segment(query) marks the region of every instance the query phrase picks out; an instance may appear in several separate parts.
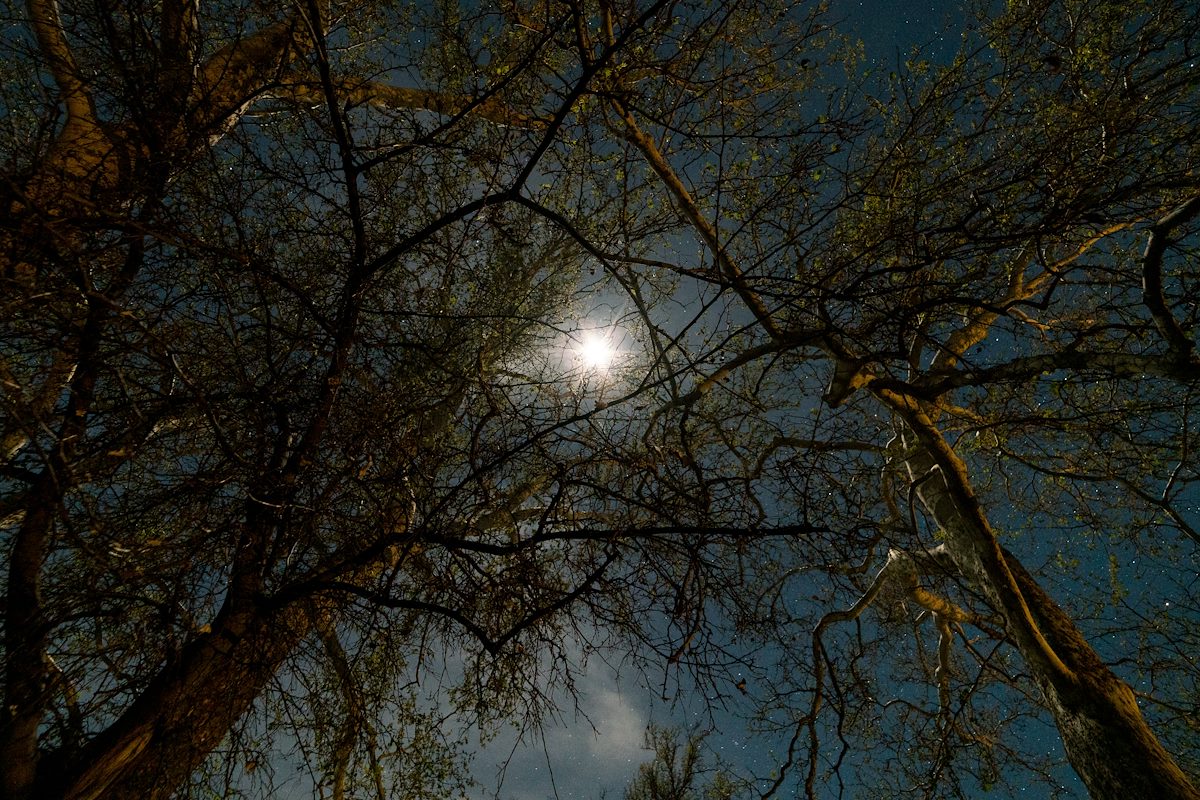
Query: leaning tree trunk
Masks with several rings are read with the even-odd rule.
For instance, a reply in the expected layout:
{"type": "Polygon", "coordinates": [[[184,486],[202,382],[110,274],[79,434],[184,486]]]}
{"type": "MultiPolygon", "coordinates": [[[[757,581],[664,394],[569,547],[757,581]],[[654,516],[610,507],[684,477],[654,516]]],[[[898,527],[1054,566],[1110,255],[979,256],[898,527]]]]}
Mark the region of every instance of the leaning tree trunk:
{"type": "Polygon", "coordinates": [[[171,797],[194,774],[237,721],[247,712],[285,660],[312,628],[312,615],[299,604],[275,612],[259,609],[223,612],[210,632],[187,645],[174,664],[167,665],[125,713],[109,729],[88,743],[76,757],[67,759],[44,758],[32,797],[71,800],[153,800],[171,797]]]}
{"type": "Polygon", "coordinates": [[[968,479],[966,468],[922,409],[910,399],[883,390],[878,392],[908,424],[903,457],[913,479],[919,481],[917,493],[944,535],[947,549],[960,573],[1003,614],[1007,630],[1043,693],[1045,706],[1054,717],[1068,759],[1093,798],[1103,799],[1198,800],[1200,793],[1156,737],[1140,711],[1133,690],[1109,669],[1070,619],[1015,558],[1000,546],[968,479]]]}

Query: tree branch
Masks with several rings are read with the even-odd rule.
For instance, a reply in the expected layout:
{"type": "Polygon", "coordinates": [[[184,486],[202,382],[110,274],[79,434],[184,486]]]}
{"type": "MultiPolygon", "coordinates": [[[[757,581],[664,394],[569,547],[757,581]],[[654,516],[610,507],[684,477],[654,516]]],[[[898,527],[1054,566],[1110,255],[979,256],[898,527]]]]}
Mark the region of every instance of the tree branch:
{"type": "Polygon", "coordinates": [[[626,138],[638,148],[673,198],[681,216],[699,235],[715,259],[726,282],[742,300],[766,332],[776,341],[787,338],[758,294],[749,286],[744,273],[722,244],[717,231],[704,215],[693,197],[652,138],[641,129],[631,111],[618,98],[610,98],[610,103],[625,126],[626,138]]]}
{"type": "Polygon", "coordinates": [[[498,654],[506,643],[541,620],[568,606],[584,594],[591,590],[594,584],[617,557],[616,550],[609,550],[604,560],[571,591],[566,593],[548,605],[535,609],[498,636],[493,637],[485,628],[454,608],[436,603],[409,598],[399,598],[345,581],[332,581],[307,587],[314,591],[335,591],[344,592],[385,608],[406,609],[430,612],[446,618],[458,624],[476,638],[489,654],[498,654]]]}
{"type": "Polygon", "coordinates": [[[1200,195],[1196,195],[1176,208],[1152,226],[1149,239],[1143,257],[1143,302],[1148,308],[1157,327],[1167,341],[1170,355],[1180,362],[1186,362],[1194,349],[1193,343],[1166,305],[1162,281],[1162,260],[1169,241],[1169,235],[1177,227],[1195,217],[1200,211],[1200,195]]]}
{"type": "Polygon", "coordinates": [[[379,762],[377,732],[368,717],[366,704],[348,656],[338,638],[336,627],[330,615],[314,608],[313,614],[315,631],[329,659],[341,688],[347,711],[343,732],[333,747],[335,757],[333,795],[334,800],[343,800],[348,766],[354,745],[361,732],[365,733],[367,740],[365,744],[372,778],[378,800],[386,800],[387,794],[383,779],[383,772],[379,762]]]}
{"type": "Polygon", "coordinates": [[[913,474],[924,476],[936,469],[941,475],[924,481],[919,493],[940,527],[951,537],[951,548],[964,571],[982,586],[990,587],[1016,641],[1027,659],[1060,689],[1075,687],[1078,679],[1072,666],[1065,663],[1056,649],[1047,639],[1039,623],[1044,618],[1042,614],[1035,615],[1012,572],[968,479],[966,465],[950,446],[918,403],[910,397],[883,390],[876,394],[897,413],[916,439],[917,451],[906,460],[913,474]]]}
{"type": "MultiPolygon", "coordinates": [[[[475,117],[503,126],[539,131],[547,128],[548,120],[520,112],[490,95],[475,97],[423,89],[394,86],[374,81],[366,81],[341,78],[333,81],[338,99],[348,106],[368,106],[376,108],[422,110],[453,118],[475,117]]],[[[270,91],[271,97],[300,105],[320,105],[326,102],[320,83],[299,79],[285,81],[270,91]]]]}
{"type": "Polygon", "coordinates": [[[37,39],[40,50],[46,58],[52,75],[61,93],[68,114],[67,123],[68,128],[75,126],[96,127],[97,123],[92,99],[81,76],[63,29],[57,0],[28,0],[27,8],[37,39]]]}
{"type": "Polygon", "coordinates": [[[1046,374],[1065,370],[1106,374],[1116,377],[1135,379],[1143,379],[1148,376],[1188,383],[1194,382],[1200,374],[1200,360],[1190,357],[1182,361],[1173,356],[1151,354],[1065,350],[1014,359],[1008,362],[984,369],[933,374],[915,384],[907,384],[887,378],[874,378],[868,384],[875,388],[900,392],[927,400],[932,400],[945,393],[959,388],[1004,383],[1017,383],[1039,377],[1046,374]]]}
{"type": "Polygon", "coordinates": [[[213,55],[199,70],[190,101],[192,109],[192,132],[207,137],[209,145],[219,140],[237,123],[253,101],[263,96],[269,88],[279,83],[286,67],[295,57],[308,49],[312,42],[307,26],[298,13],[291,18],[268,26],[246,37],[230,43],[213,55]]]}
{"type": "Polygon", "coordinates": [[[631,529],[581,528],[559,531],[541,531],[519,539],[514,543],[503,544],[451,536],[428,534],[421,536],[423,544],[443,546],[448,549],[458,549],[495,555],[510,555],[546,542],[557,541],[592,541],[605,542],[620,539],[639,540],[671,535],[707,535],[724,536],[737,539],[746,539],[828,532],[825,527],[804,524],[781,526],[773,528],[741,527],[649,526],[631,529]]]}
{"type": "Polygon", "coordinates": [[[160,16],[160,32],[162,57],[164,64],[164,79],[172,85],[190,87],[193,76],[192,70],[196,55],[198,30],[199,0],[163,0],[160,16]]]}

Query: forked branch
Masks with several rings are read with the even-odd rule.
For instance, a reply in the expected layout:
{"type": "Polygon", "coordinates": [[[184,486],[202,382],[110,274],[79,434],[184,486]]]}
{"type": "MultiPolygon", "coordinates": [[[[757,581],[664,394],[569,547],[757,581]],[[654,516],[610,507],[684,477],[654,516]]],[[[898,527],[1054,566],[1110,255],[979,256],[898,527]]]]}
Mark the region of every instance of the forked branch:
{"type": "MultiPolygon", "coordinates": [[[[809,764],[805,783],[807,796],[814,797],[820,741],[816,723],[824,698],[824,685],[827,660],[823,643],[824,632],[832,625],[857,620],[885,591],[913,601],[931,615],[939,633],[939,665],[935,673],[939,689],[940,709],[945,714],[949,708],[950,648],[953,624],[969,623],[994,636],[999,636],[980,615],[962,608],[919,584],[919,563],[910,553],[897,549],[891,549],[883,566],[876,574],[869,587],[850,608],[826,613],[819,621],[812,634],[812,652],[814,675],[813,698],[808,712],[800,722],[786,763],[781,766],[774,786],[763,796],[769,796],[781,786],[786,772],[791,765],[794,746],[800,730],[807,729],[809,736],[809,764]]],[[[935,548],[919,558],[938,565],[945,560],[941,548],[935,548]]]]}

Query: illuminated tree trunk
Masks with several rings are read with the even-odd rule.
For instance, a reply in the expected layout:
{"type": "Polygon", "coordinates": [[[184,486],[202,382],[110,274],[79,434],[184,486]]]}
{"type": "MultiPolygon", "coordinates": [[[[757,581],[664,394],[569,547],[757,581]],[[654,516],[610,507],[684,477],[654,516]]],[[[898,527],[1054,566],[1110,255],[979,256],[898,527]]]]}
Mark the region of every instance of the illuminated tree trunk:
{"type": "Polygon", "coordinates": [[[1200,794],[1157,738],[1141,714],[1132,688],[1118,678],[1094,651],[1072,621],[1015,558],[1000,546],[969,482],[965,464],[946,443],[924,412],[911,399],[884,392],[883,396],[909,424],[904,460],[922,501],[945,536],[951,558],[970,586],[980,591],[1004,616],[1008,633],[1037,682],[1060,733],[1069,760],[1093,798],[1200,798],[1200,794]]]}

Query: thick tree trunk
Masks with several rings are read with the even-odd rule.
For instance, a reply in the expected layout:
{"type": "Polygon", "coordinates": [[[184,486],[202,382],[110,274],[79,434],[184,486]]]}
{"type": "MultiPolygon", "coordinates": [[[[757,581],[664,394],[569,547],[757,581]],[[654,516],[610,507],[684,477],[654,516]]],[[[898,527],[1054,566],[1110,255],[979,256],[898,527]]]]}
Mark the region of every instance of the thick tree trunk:
{"type": "Polygon", "coordinates": [[[1043,693],[1046,706],[1056,721],[1068,759],[1092,796],[1097,799],[1200,800],[1200,794],[1159,741],[1141,714],[1131,688],[1116,676],[1090,646],[1068,615],[1054,602],[1012,555],[1001,549],[967,480],[965,465],[946,444],[927,417],[906,401],[892,402],[917,433],[906,437],[911,447],[903,454],[921,499],[945,535],[947,548],[960,572],[1005,616],[1007,629],[1043,693]]]}
{"type": "Polygon", "coordinates": [[[1006,560],[1036,620],[1051,644],[1072,667],[1076,682],[1066,686],[1038,675],[1048,709],[1053,715],[1070,762],[1094,798],[1199,798],[1200,794],[1159,741],[1142,716],[1132,689],[1112,673],[1086,641],[1063,610],[1045,593],[1015,557],[1005,551],[1006,560]]]}
{"type": "Polygon", "coordinates": [[[292,651],[311,630],[312,616],[301,605],[294,605],[278,611],[250,610],[220,614],[212,631],[188,645],[173,664],[166,666],[135,702],[109,729],[87,744],[77,756],[45,757],[39,770],[36,797],[78,800],[151,800],[170,797],[191,776],[249,708],[292,651]]]}

